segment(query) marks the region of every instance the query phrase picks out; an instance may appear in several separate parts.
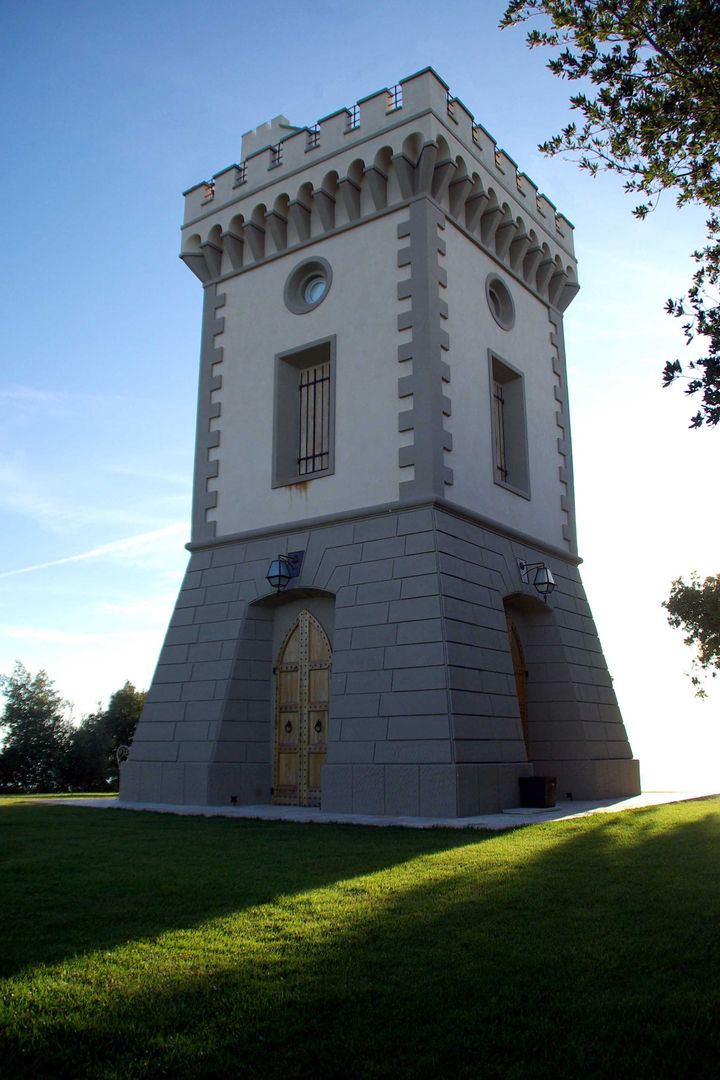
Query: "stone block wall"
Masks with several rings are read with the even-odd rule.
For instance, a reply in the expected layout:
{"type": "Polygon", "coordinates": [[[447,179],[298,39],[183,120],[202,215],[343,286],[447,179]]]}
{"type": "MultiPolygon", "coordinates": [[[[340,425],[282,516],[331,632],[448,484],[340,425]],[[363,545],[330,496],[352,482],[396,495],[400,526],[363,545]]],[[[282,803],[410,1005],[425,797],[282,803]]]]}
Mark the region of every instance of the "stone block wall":
{"type": "Polygon", "coordinates": [[[517,776],[548,773],[557,776],[561,795],[570,790],[577,799],[639,791],[638,775],[576,565],[571,555],[534,548],[531,543],[437,500],[411,508],[392,507],[292,531],[215,543],[194,551],[121,783],[122,800],[208,804],[270,802],[272,798],[273,722],[273,665],[278,648],[277,621],[286,605],[305,605],[322,623],[332,643],[333,657],[327,762],[323,771],[322,808],[333,812],[463,816],[517,804],[517,776]],[[529,746],[523,739],[505,613],[510,611],[522,641],[528,672],[529,746]],[[285,593],[273,594],[265,580],[269,562],[278,552],[305,550],[302,572],[285,593]],[[516,558],[548,563],[559,585],[546,606],[520,580],[516,558]]]}

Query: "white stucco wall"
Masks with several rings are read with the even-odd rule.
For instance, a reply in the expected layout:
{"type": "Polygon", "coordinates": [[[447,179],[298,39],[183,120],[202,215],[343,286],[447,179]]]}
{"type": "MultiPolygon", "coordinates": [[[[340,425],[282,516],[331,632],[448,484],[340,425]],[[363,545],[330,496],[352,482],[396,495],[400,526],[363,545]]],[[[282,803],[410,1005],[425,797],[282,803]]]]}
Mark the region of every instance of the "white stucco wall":
{"type": "Polygon", "coordinates": [[[363,224],[228,279],[219,286],[226,295],[224,332],[214,342],[223,348],[222,387],[213,398],[221,404],[221,416],[211,424],[220,432],[220,446],[211,454],[219,459],[219,475],[209,486],[218,492],[218,507],[208,513],[208,520],[216,520],[218,536],[397,500],[399,476],[398,449],[402,439],[398,433],[397,284],[407,272],[397,267],[397,223],[407,217],[406,209],[363,224]],[[275,355],[332,335],[337,335],[336,374],[335,472],[297,486],[271,488],[275,355]],[[297,264],[317,254],[330,262],[334,276],[329,294],[317,308],[303,315],[292,314],[282,301],[285,281],[297,264]]]}
{"type": "Polygon", "coordinates": [[[563,462],[556,444],[561,432],[555,421],[558,404],[553,393],[558,380],[553,371],[548,308],[449,222],[445,230],[447,253],[443,264],[447,270],[448,280],[445,296],[449,306],[448,330],[450,337],[450,350],[452,415],[446,423],[453,436],[453,451],[446,456],[454,471],[454,486],[447,491],[453,501],[503,524],[565,549],[561,528],[566,520],[560,501],[563,492],[558,471],[563,462]],[[530,501],[494,483],[488,348],[524,375],[530,483],[530,501]],[[510,290],[515,306],[515,325],[509,332],[500,328],[491,315],[486,299],[485,280],[490,272],[496,273],[510,290]]]}

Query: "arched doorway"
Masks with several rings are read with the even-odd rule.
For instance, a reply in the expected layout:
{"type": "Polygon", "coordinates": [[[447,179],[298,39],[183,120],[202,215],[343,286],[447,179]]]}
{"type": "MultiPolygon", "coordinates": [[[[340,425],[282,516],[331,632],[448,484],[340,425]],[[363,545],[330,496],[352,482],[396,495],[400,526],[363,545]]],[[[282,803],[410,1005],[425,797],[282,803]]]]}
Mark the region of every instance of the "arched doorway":
{"type": "Polygon", "coordinates": [[[509,613],[506,610],[506,620],[511,652],[516,691],[526,752],[529,757],[528,708],[527,669],[521,642],[517,629],[509,613]]]}
{"type": "Polygon", "coordinates": [[[329,708],[329,681],[332,653],[328,639],[321,625],[307,610],[302,609],[286,635],[279,653],[275,669],[275,723],[273,803],[283,805],[320,806],[321,798],[321,772],[326,756],[327,729],[329,708]]]}

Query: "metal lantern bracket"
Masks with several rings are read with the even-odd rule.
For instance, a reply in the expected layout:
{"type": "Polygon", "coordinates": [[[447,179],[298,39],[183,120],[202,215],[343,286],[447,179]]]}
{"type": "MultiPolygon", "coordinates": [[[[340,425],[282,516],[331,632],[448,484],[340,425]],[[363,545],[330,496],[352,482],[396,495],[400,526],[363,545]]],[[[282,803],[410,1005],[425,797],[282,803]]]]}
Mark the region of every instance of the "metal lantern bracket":
{"type": "Polygon", "coordinates": [[[544,562],[528,563],[523,558],[516,558],[518,568],[522,582],[527,585],[531,584],[547,603],[547,596],[554,591],[556,584],[552,573],[544,562]]]}
{"type": "Polygon", "coordinates": [[[303,564],[304,551],[296,551],[286,554],[280,554],[271,561],[266,578],[271,586],[278,592],[285,588],[290,580],[299,576],[303,564]]]}
{"type": "Polygon", "coordinates": [[[280,559],[285,561],[287,567],[290,573],[290,579],[299,576],[302,566],[304,555],[304,551],[295,551],[287,554],[287,556],[280,556],[280,559]]]}

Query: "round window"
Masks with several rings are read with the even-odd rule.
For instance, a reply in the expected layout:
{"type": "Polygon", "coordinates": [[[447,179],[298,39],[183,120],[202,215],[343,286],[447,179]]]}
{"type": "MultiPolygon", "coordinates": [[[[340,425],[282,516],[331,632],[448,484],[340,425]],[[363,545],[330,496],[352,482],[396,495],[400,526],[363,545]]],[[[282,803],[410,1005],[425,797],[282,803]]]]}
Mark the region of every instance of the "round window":
{"type": "Polygon", "coordinates": [[[332,270],[327,260],[318,257],[306,260],[297,265],[287,278],[284,289],[284,301],[289,310],[296,314],[304,314],[316,308],[325,298],[330,288],[332,281],[332,270]]]}
{"type": "Polygon", "coordinates": [[[313,305],[319,302],[322,298],[327,288],[327,279],[323,276],[317,275],[309,278],[305,284],[304,289],[304,298],[307,303],[313,305]]]}
{"type": "Polygon", "coordinates": [[[503,281],[495,275],[490,274],[486,280],[486,298],[493,318],[502,329],[509,330],[513,327],[515,320],[514,304],[510,293],[503,281]]]}

